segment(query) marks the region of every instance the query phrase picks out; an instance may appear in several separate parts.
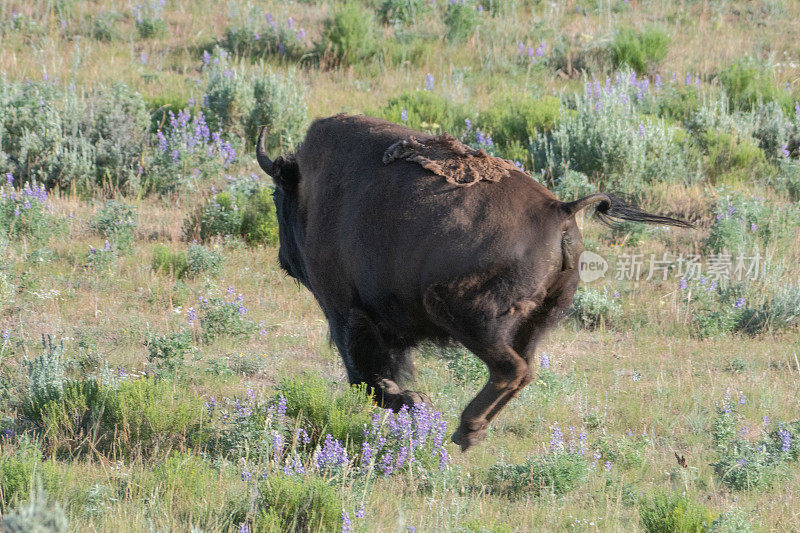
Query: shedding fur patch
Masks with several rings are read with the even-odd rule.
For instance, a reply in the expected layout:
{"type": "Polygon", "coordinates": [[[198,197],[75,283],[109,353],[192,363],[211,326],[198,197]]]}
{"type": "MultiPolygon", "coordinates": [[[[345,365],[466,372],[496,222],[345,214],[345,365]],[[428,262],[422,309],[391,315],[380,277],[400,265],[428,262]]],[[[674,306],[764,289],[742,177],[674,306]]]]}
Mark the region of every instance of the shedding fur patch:
{"type": "Polygon", "coordinates": [[[387,165],[401,159],[416,163],[437,175],[444,177],[448,182],[458,186],[469,186],[481,181],[496,182],[514,171],[521,171],[510,161],[488,155],[484,150],[475,150],[465,145],[453,136],[446,133],[439,136],[423,140],[419,140],[412,136],[407,139],[396,142],[387,149],[383,157],[383,163],[387,165]]]}

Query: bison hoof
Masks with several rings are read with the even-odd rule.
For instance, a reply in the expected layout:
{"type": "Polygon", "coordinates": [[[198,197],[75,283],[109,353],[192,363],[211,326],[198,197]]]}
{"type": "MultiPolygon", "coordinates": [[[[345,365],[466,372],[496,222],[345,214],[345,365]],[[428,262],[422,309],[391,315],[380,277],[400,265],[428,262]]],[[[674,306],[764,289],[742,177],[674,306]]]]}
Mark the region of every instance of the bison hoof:
{"type": "Polygon", "coordinates": [[[487,434],[487,430],[486,428],[469,431],[460,426],[452,436],[451,439],[454,443],[460,446],[462,452],[466,452],[469,448],[478,444],[486,438],[487,434]]]}
{"type": "Polygon", "coordinates": [[[425,404],[430,407],[432,406],[432,402],[430,398],[427,394],[407,390],[403,392],[402,397],[403,402],[405,405],[412,406],[415,404],[425,404]]]}

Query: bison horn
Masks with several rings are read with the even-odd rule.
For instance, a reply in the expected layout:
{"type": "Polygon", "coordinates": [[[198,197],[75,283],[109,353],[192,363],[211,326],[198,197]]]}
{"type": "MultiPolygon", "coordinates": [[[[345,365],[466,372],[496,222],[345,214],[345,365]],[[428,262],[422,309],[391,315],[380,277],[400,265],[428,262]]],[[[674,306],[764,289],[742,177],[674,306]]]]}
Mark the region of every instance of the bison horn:
{"type": "Polygon", "coordinates": [[[266,153],[266,141],[267,127],[263,125],[260,130],[256,150],[256,154],[257,160],[260,166],[269,176],[274,177],[274,163],[268,156],[266,153]]]}

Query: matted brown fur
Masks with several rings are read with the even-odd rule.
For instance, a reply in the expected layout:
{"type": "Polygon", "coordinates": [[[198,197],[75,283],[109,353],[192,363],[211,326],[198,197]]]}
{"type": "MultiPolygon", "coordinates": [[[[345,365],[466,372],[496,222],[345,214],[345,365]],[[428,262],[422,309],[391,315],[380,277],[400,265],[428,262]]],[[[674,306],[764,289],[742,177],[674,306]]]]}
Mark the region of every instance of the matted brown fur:
{"type": "Polygon", "coordinates": [[[465,145],[450,134],[446,133],[436,137],[420,140],[413,136],[395,143],[385,151],[382,164],[387,165],[401,159],[416,163],[435,174],[443,177],[451,184],[462,186],[469,186],[481,181],[496,182],[507,176],[511,171],[520,171],[514,164],[506,160],[488,155],[484,150],[475,150],[465,145]]]}

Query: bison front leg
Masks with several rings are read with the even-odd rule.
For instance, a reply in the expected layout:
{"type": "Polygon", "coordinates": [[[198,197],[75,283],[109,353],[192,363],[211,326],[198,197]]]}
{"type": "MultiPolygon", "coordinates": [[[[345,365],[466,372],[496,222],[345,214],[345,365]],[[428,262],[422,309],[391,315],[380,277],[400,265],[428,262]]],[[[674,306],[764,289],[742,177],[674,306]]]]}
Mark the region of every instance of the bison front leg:
{"type": "Polygon", "coordinates": [[[413,374],[408,347],[395,346],[386,340],[375,322],[362,310],[355,308],[349,311],[347,333],[347,356],[361,380],[374,390],[377,402],[383,407],[397,411],[404,405],[411,406],[416,403],[424,403],[431,404],[430,398],[425,394],[403,389],[398,385],[398,381],[413,374]]]}

